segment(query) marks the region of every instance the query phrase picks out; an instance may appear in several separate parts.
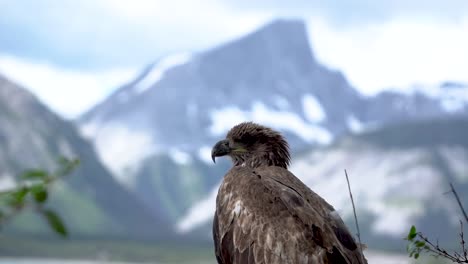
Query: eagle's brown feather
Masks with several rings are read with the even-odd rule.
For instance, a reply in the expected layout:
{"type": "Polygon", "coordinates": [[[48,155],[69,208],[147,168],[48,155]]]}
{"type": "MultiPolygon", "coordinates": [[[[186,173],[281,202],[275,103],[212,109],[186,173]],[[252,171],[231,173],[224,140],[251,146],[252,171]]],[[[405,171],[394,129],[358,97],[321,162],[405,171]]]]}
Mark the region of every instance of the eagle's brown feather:
{"type": "MultiPolygon", "coordinates": [[[[215,250],[218,263],[229,264],[249,264],[304,263],[325,264],[329,263],[344,264],[367,264],[353,238],[332,206],[309,188],[284,167],[272,166],[267,162],[252,162],[257,166],[248,166],[251,157],[246,156],[241,159],[245,162],[231,168],[224,178],[219,190],[216,202],[216,209],[213,227],[215,250]]],[[[268,144],[268,140],[263,139],[264,144],[268,144]]]]}

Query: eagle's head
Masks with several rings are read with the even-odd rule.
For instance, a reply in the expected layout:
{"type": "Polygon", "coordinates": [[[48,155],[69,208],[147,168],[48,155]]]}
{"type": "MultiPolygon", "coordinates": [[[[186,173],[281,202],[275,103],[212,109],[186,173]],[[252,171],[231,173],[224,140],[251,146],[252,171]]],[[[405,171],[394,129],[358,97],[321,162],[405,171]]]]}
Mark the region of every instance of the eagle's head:
{"type": "Polygon", "coordinates": [[[235,166],[244,164],[252,167],[256,167],[264,165],[269,166],[277,166],[287,168],[290,162],[290,156],[288,143],[280,133],[270,128],[251,122],[244,122],[233,127],[227,134],[226,139],[217,142],[213,148],[211,153],[214,163],[216,157],[224,156],[226,155],[230,156],[235,166]]]}

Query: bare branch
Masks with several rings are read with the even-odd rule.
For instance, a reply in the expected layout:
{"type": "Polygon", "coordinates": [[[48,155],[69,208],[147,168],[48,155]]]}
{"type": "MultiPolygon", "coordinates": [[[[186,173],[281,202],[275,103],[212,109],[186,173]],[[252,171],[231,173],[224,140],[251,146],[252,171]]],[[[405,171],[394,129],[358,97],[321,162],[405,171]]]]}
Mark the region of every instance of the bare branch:
{"type": "Polygon", "coordinates": [[[466,243],[464,239],[464,232],[463,221],[460,220],[460,241],[462,252],[464,256],[465,260],[468,260],[468,251],[465,245],[466,243]]]}
{"type": "Polygon", "coordinates": [[[463,215],[464,215],[465,220],[468,224],[468,216],[462,204],[458,195],[458,194],[454,188],[453,184],[451,183],[450,182],[451,191],[454,195],[461,210],[463,215]]]}
{"type": "Polygon", "coordinates": [[[457,252],[453,253],[455,254],[451,254],[446,250],[440,247],[438,242],[434,244],[425,236],[420,232],[416,233],[420,239],[426,243],[427,247],[424,248],[425,250],[434,254],[434,256],[441,256],[445,258],[450,260],[455,263],[468,263],[468,259],[465,254],[464,258],[457,252]]]}
{"type": "Polygon", "coordinates": [[[365,263],[363,259],[362,243],[361,242],[360,231],[357,216],[354,201],[351,189],[348,175],[346,170],[344,170],[347,182],[348,188],[353,209],[354,216],[356,228],[357,230],[357,234],[359,245],[360,250],[361,254],[361,259],[362,263],[365,263]]]}

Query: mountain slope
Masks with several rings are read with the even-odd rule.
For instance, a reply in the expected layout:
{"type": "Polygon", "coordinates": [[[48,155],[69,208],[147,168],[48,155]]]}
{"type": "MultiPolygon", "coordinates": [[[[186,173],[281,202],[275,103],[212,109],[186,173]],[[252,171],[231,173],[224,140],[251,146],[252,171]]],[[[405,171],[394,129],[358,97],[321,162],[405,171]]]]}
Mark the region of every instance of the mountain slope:
{"type": "MultiPolygon", "coordinates": [[[[149,237],[166,233],[153,227],[163,224],[163,218],[155,215],[149,210],[132,194],[115,181],[105,168],[101,164],[91,145],[82,138],[72,124],[61,119],[39,102],[33,95],[4,78],[0,75],[0,180],[5,188],[14,183],[15,177],[25,169],[34,168],[54,169],[57,161],[60,156],[71,158],[79,158],[81,163],[74,173],[58,184],[53,190],[50,203],[63,217],[71,232],[72,237],[89,236],[149,237]]],[[[32,234],[50,234],[45,223],[35,218],[19,217],[11,227],[10,232],[32,234]]]]}
{"type": "MultiPolygon", "coordinates": [[[[420,230],[443,243],[455,246],[459,227],[458,220],[462,217],[452,196],[443,195],[449,188],[448,183],[453,181],[463,202],[468,204],[468,119],[443,119],[441,120],[419,121],[394,125],[357,135],[347,136],[329,146],[306,152],[293,158],[291,171],[312,189],[322,196],[335,207],[352,227],[352,211],[344,173],[344,169],[348,171],[360,221],[363,241],[372,247],[402,249],[403,242],[401,238],[406,234],[412,224],[416,224],[420,230]]],[[[195,205],[179,223],[179,231],[188,232],[198,228],[206,231],[210,223],[214,211],[216,188],[211,195],[195,205]]]]}

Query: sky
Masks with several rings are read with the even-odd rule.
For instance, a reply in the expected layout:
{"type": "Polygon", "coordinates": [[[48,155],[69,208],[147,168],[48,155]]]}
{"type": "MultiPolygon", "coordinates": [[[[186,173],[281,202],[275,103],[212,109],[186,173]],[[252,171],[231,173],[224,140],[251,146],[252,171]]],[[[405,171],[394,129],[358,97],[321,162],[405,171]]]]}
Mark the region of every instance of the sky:
{"type": "Polygon", "coordinates": [[[290,18],[301,19],[306,22],[313,52],[320,62],[329,67],[343,72],[352,85],[368,96],[387,88],[405,89],[415,84],[426,84],[431,85],[448,80],[468,82],[468,0],[441,0],[337,1],[293,0],[289,1],[263,0],[252,1],[242,0],[83,0],[79,1],[71,0],[0,0],[0,73],[30,90],[54,110],[66,118],[75,118],[137,75],[144,67],[162,57],[176,53],[202,51],[239,37],[277,18],[290,18]]]}

